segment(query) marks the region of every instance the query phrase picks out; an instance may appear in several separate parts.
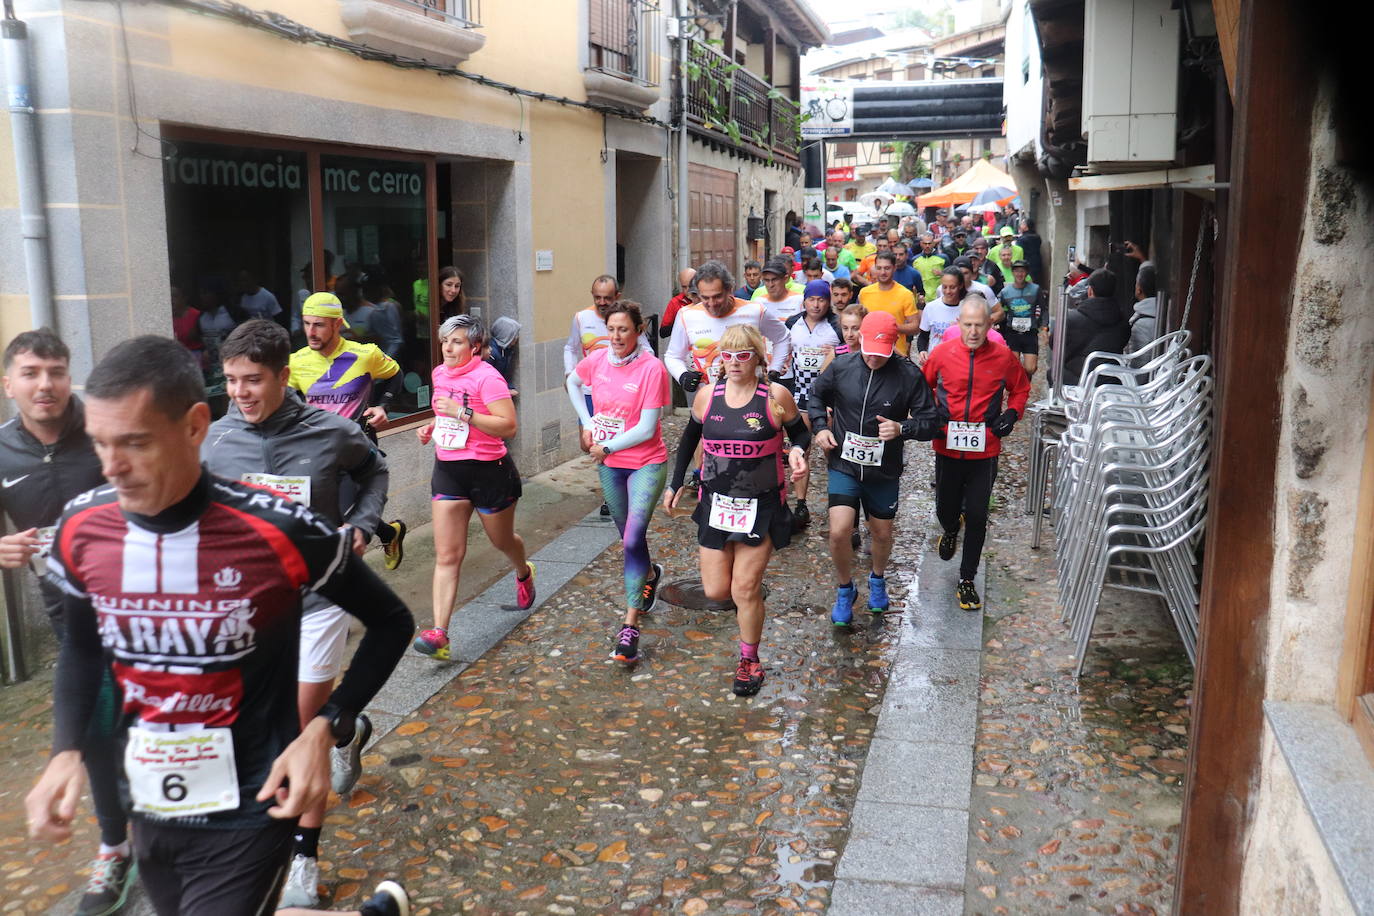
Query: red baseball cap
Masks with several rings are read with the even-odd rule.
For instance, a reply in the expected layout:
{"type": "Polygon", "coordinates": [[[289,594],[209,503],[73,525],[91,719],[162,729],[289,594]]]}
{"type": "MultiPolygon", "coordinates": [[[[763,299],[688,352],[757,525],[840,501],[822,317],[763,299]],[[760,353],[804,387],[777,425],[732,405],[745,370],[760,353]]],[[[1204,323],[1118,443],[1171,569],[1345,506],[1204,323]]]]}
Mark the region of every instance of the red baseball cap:
{"type": "Polygon", "coordinates": [[[893,353],[898,334],[895,318],[890,313],[882,311],[871,311],[862,320],[860,331],[861,354],[868,355],[890,357],[893,353]]]}
{"type": "Polygon", "coordinates": [[[795,254],[795,249],[789,246],[781,248],[780,254],[795,254]]]}

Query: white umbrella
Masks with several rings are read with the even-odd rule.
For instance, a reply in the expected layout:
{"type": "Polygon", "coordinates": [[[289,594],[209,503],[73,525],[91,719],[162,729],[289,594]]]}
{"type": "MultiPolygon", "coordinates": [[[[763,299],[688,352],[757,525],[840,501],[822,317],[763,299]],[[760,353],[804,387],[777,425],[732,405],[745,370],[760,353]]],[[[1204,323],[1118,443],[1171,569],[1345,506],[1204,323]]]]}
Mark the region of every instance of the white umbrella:
{"type": "Polygon", "coordinates": [[[876,191],[898,196],[908,197],[915,196],[915,192],[907,185],[897,181],[893,178],[889,177],[883,183],[879,185],[876,191]]]}
{"type": "Polygon", "coordinates": [[[880,191],[875,191],[860,195],[859,202],[873,210],[880,212],[886,208],[892,201],[892,195],[884,193],[880,191]]]}
{"type": "Polygon", "coordinates": [[[888,216],[905,217],[915,215],[915,210],[910,203],[903,201],[897,201],[890,205],[885,212],[888,216]]]}
{"type": "Polygon", "coordinates": [[[956,211],[966,213],[981,213],[993,211],[998,211],[1002,208],[995,200],[983,203],[971,203],[956,206],[956,211]]]}

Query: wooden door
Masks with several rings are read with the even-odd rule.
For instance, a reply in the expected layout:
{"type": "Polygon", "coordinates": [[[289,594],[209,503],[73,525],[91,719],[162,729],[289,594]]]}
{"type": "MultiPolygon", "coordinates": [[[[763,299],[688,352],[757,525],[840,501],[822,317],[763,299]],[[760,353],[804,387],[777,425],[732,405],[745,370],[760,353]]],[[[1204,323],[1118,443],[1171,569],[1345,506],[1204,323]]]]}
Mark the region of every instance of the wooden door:
{"type": "Polygon", "coordinates": [[[689,193],[690,251],[693,267],[711,259],[719,259],[736,275],[741,268],[736,262],[737,216],[738,212],[737,189],[738,177],[735,173],[692,163],[689,167],[689,193]]]}

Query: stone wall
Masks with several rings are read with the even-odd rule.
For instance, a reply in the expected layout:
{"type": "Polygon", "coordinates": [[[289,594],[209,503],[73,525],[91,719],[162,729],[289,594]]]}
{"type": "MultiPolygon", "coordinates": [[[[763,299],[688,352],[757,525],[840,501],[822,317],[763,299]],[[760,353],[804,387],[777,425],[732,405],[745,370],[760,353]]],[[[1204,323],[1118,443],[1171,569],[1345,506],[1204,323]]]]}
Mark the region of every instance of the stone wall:
{"type": "MultiPolygon", "coordinates": [[[[1374,194],[1369,184],[1336,164],[1332,106],[1333,86],[1328,82],[1320,88],[1314,114],[1308,212],[1302,215],[1298,269],[1289,322],[1287,366],[1253,367],[1254,371],[1284,372],[1283,399],[1271,416],[1254,417],[1256,423],[1273,424],[1281,436],[1268,638],[1266,700],[1329,704],[1335,700],[1353,543],[1358,519],[1355,512],[1366,439],[1374,355],[1374,283],[1361,268],[1374,252],[1374,194]]],[[[1261,780],[1247,845],[1242,912],[1289,913],[1342,913],[1350,910],[1325,849],[1266,722],[1261,780]]],[[[1240,256],[1254,258],[1253,269],[1264,270],[1263,254],[1257,247],[1240,256]]]]}

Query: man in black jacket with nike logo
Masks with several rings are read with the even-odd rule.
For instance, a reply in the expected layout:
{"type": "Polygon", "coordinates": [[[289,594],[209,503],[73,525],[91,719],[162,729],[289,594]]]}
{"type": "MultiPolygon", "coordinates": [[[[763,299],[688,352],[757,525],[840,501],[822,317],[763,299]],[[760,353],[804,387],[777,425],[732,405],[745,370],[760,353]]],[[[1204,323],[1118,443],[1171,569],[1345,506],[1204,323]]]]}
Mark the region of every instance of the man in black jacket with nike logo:
{"type": "MultiPolygon", "coordinates": [[[[4,352],[4,387],[18,414],[0,427],[0,505],[16,533],[0,536],[0,568],[19,569],[35,558],[42,564],[64,505],[71,498],[104,483],[99,461],[84,428],[83,406],[72,394],[69,348],[49,329],[23,332],[12,340],[4,352]]],[[[92,866],[90,883],[76,911],[77,916],[99,916],[116,913],[123,907],[136,873],[127,839],[127,823],[117,784],[120,751],[110,731],[94,723],[82,748],[101,837],[100,851],[92,866]]],[[[61,591],[42,578],[46,570],[40,566],[39,583],[45,607],[59,642],[64,638],[61,591]]],[[[115,696],[107,673],[100,697],[112,719],[115,696]]]]}

